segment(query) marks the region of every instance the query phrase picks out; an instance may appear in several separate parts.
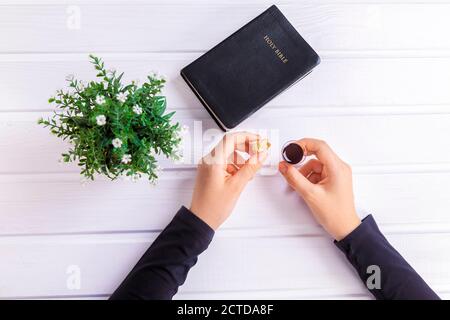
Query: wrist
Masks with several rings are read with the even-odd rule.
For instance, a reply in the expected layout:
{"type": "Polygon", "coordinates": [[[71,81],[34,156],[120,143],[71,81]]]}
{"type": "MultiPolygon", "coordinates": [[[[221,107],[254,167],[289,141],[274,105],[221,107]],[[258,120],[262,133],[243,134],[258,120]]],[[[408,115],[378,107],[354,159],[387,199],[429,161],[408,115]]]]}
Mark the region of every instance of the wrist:
{"type": "Polygon", "coordinates": [[[355,216],[354,216],[343,224],[342,225],[339,229],[335,230],[333,235],[332,233],[332,235],[336,241],[340,241],[346,237],[358,227],[361,223],[361,221],[357,215],[355,213],[355,216]]]}
{"type": "Polygon", "coordinates": [[[189,209],[191,212],[204,222],[215,231],[219,228],[220,224],[220,222],[216,221],[215,220],[210,214],[208,211],[196,206],[192,204],[189,209]]]}

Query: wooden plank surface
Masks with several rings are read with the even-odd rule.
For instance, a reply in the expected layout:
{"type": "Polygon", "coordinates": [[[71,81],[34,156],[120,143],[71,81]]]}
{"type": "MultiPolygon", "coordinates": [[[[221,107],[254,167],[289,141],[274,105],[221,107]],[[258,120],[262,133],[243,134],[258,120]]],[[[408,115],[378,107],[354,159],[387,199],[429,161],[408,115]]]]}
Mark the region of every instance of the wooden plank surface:
{"type": "MultiPolygon", "coordinates": [[[[279,158],[280,144],[289,139],[308,136],[326,139],[346,161],[353,165],[356,202],[361,216],[373,213],[382,230],[396,247],[443,298],[450,298],[450,220],[449,216],[450,156],[450,39],[445,33],[450,27],[450,5],[447,0],[399,0],[394,3],[388,0],[285,0],[276,2],[292,23],[323,58],[321,64],[310,76],[275,99],[238,128],[267,131],[275,147],[263,174],[256,177],[242,195],[234,213],[218,233],[211,247],[200,259],[177,298],[202,299],[256,298],[261,299],[282,298],[371,299],[354,271],[321,228],[314,222],[304,204],[273,170],[279,158]],[[273,277],[272,268],[281,270],[281,276],[273,277]]],[[[127,181],[109,182],[102,179],[85,185],[80,183],[76,166],[57,163],[60,153],[67,147],[35,123],[38,117],[48,115],[51,108],[46,101],[55,90],[63,86],[65,74],[74,73],[85,80],[94,77],[86,55],[94,52],[104,58],[108,66],[125,71],[127,80],[144,77],[151,69],[166,74],[169,108],[177,111],[176,119],[190,127],[189,140],[202,141],[199,149],[208,150],[217,139],[199,138],[204,131],[216,127],[178,74],[180,69],[273,3],[269,1],[143,0],[68,0],[0,0],[0,247],[0,298],[103,299],[107,297],[181,205],[189,205],[195,173],[195,154],[188,148],[188,163],[182,165],[163,160],[164,173],[157,187],[151,187],[144,181],[134,183],[127,181]],[[82,288],[73,291],[67,287],[68,266],[80,267],[82,288]],[[80,28],[72,28],[70,17],[74,10],[80,13],[80,28]],[[198,121],[202,121],[202,132],[196,137],[198,121]]]]}
{"type": "MultiPolygon", "coordinates": [[[[212,47],[268,7],[267,3],[250,2],[246,3],[203,2],[189,1],[154,5],[147,3],[130,4],[126,3],[88,3],[80,4],[77,9],[80,15],[80,26],[74,25],[70,17],[74,15],[73,11],[66,12],[68,4],[32,5],[3,5],[0,14],[1,27],[0,32],[0,51],[9,53],[18,52],[78,52],[101,51],[127,52],[198,51],[212,47]]],[[[278,5],[291,22],[317,50],[450,50],[450,39],[441,35],[449,26],[450,5],[446,3],[436,3],[432,5],[425,3],[380,3],[292,3],[278,5]]]]}
{"type": "MultiPolygon", "coordinates": [[[[281,146],[286,141],[306,136],[324,139],[334,148],[343,159],[354,165],[391,165],[433,163],[448,164],[450,160],[450,149],[445,147],[445,141],[435,138],[450,136],[450,114],[392,115],[354,115],[342,116],[312,115],[302,113],[301,109],[283,108],[268,108],[260,111],[241,125],[239,129],[247,129],[267,135],[273,144],[271,159],[267,163],[278,164],[281,146]],[[432,156],[425,150],[433,150],[432,156]]],[[[9,173],[34,172],[38,173],[53,172],[72,172],[77,171],[76,165],[58,163],[60,153],[67,149],[67,144],[52,136],[47,129],[36,125],[37,119],[47,113],[0,113],[0,134],[3,138],[1,145],[5,151],[0,158],[0,173],[9,173]]],[[[191,143],[186,142],[186,164],[177,164],[165,159],[162,163],[164,168],[196,167],[197,155],[201,155],[198,149],[203,147],[204,152],[209,151],[222,134],[204,109],[177,112],[176,119],[190,128],[185,140],[191,139],[191,143]],[[204,131],[214,127],[212,134],[216,139],[203,135],[204,131]],[[203,129],[203,131],[197,130],[196,124],[203,129]]]]}
{"type": "MultiPolygon", "coordinates": [[[[158,231],[163,229],[181,205],[189,206],[194,182],[194,171],[186,172],[166,172],[159,182],[157,187],[151,187],[144,181],[136,183],[125,181],[112,182],[100,181],[83,185],[76,174],[1,176],[0,181],[0,204],[4,213],[0,217],[0,235],[53,234],[78,234],[104,232],[158,231]]],[[[369,213],[373,213],[376,219],[387,233],[424,232],[450,232],[450,217],[447,210],[450,205],[450,199],[442,190],[446,189],[450,180],[450,172],[422,173],[372,173],[355,174],[354,178],[356,202],[362,217],[369,213]],[[428,195],[434,194],[432,207],[428,195]]],[[[297,235],[324,234],[316,224],[304,204],[295,193],[290,190],[280,175],[256,177],[242,195],[233,214],[223,227],[230,230],[240,230],[251,229],[259,235],[268,233],[276,235],[289,234],[297,235]]]]}
{"type": "MultiPolygon", "coordinates": [[[[448,87],[450,80],[450,57],[385,57],[381,59],[369,56],[361,57],[350,57],[332,54],[323,56],[321,64],[299,84],[290,88],[268,104],[269,107],[308,107],[312,108],[362,106],[367,107],[366,112],[370,112],[370,107],[377,107],[382,112],[412,112],[423,105],[421,112],[450,112],[450,91],[448,87]]],[[[53,55],[37,54],[13,55],[0,55],[0,90],[2,97],[1,111],[10,111],[51,110],[52,106],[47,103],[48,98],[64,86],[66,75],[74,73],[77,78],[87,81],[95,79],[95,71],[89,63],[88,54],[59,54],[53,55]]],[[[169,107],[177,110],[186,108],[191,109],[198,109],[202,107],[180,76],[179,70],[197,57],[200,53],[150,53],[148,54],[99,54],[104,58],[106,66],[125,72],[124,81],[136,79],[144,80],[151,70],[157,70],[168,78],[168,82],[164,92],[168,97],[169,107]]]]}
{"type": "MultiPolygon", "coordinates": [[[[241,291],[241,297],[252,297],[252,292],[262,290],[298,290],[299,297],[312,297],[316,289],[319,293],[369,296],[357,275],[330,239],[321,237],[254,237],[250,234],[241,236],[229,235],[225,232],[219,232],[208,251],[203,254],[195,268],[189,273],[189,281],[182,287],[180,292],[188,294],[211,292],[221,293],[241,291]],[[272,276],[275,265],[278,271],[276,277],[272,276]]],[[[1,274],[21,274],[21,281],[8,276],[0,283],[0,297],[19,297],[24,296],[39,297],[46,296],[57,297],[75,295],[109,295],[128,272],[131,264],[138,259],[148,246],[156,234],[132,234],[128,235],[105,235],[53,237],[4,237],[0,239],[0,248],[4,261],[0,266],[1,274]],[[80,289],[71,289],[67,285],[69,267],[76,268],[80,273],[80,289]]],[[[437,234],[431,235],[411,234],[409,235],[394,235],[388,237],[397,248],[437,291],[448,292],[450,283],[450,257],[442,254],[450,244],[448,234],[437,234]]]]}

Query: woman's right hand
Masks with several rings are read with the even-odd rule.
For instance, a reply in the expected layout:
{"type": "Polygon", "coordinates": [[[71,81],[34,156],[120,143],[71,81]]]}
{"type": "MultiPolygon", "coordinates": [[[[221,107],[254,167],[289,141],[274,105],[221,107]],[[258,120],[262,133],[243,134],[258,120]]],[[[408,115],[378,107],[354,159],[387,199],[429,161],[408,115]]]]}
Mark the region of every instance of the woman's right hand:
{"type": "Polygon", "coordinates": [[[296,141],[303,149],[306,155],[315,155],[317,159],[311,159],[299,169],[283,161],[279,163],[279,170],[291,187],[301,195],[312,212],[317,222],[322,225],[327,232],[338,241],[344,238],[356,228],[361,222],[356,212],[354,202],[352,182],[352,174],[351,167],[339,158],[325,142],[320,140],[306,138],[296,141]]]}

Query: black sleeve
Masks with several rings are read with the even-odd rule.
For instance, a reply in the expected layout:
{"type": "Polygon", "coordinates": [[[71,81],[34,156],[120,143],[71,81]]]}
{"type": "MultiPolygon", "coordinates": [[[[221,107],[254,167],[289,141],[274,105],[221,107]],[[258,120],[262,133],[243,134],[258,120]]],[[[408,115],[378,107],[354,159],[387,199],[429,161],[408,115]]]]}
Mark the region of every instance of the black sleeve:
{"type": "Polygon", "coordinates": [[[371,285],[368,289],[377,299],[398,299],[402,300],[413,299],[440,299],[436,294],[394,248],[390,244],[380,231],[372,215],[368,215],[357,228],[341,241],[335,243],[346,255],[349,261],[354,267],[366,286],[368,278],[371,285]],[[375,268],[379,268],[380,281],[377,283],[374,278],[376,272],[375,268]]]}
{"type": "Polygon", "coordinates": [[[214,232],[208,225],[186,208],[182,207],[175,216],[171,222],[161,233],[145,253],[122,283],[109,299],[171,299],[177,293],[178,289],[185,281],[190,268],[196,264],[198,255],[205,251],[213,238],[214,232]]]}

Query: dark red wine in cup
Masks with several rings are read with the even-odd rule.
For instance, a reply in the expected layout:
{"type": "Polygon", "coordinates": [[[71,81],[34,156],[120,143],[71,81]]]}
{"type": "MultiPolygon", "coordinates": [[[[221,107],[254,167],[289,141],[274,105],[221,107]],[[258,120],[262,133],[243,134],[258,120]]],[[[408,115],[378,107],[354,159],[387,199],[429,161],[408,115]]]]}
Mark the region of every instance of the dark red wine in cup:
{"type": "Polygon", "coordinates": [[[301,146],[296,143],[289,143],[283,148],[282,152],[282,156],[285,161],[290,164],[296,164],[300,163],[303,159],[304,155],[304,152],[301,146]]]}

